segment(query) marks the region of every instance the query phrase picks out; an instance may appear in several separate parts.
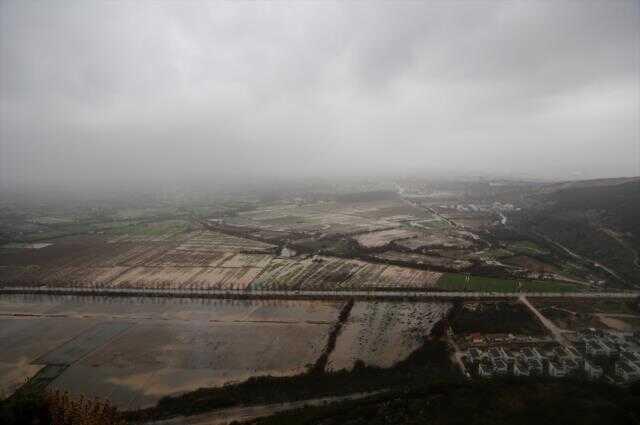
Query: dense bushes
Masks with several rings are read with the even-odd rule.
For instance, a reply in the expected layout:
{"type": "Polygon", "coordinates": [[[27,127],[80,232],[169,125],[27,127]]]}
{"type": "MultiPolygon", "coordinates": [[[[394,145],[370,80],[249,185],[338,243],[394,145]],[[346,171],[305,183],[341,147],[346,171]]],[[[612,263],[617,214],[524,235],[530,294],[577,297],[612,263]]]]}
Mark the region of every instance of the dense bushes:
{"type": "Polygon", "coordinates": [[[88,399],[83,397],[73,398],[66,393],[57,392],[47,392],[33,388],[27,385],[13,396],[5,400],[0,401],[0,423],[6,425],[121,425],[126,423],[121,418],[116,408],[105,401],[88,399]]]}
{"type": "Polygon", "coordinates": [[[524,379],[507,378],[502,380],[460,383],[429,384],[393,392],[376,395],[366,399],[337,403],[326,406],[306,408],[255,421],[255,425],[339,425],[392,425],[434,424],[439,425],[512,425],[571,424],[590,425],[637,424],[640,416],[640,388],[625,389],[598,383],[564,380],[524,379]]]}
{"type": "Polygon", "coordinates": [[[450,362],[448,349],[444,341],[430,340],[404,360],[391,368],[382,368],[367,366],[359,361],[351,372],[345,370],[320,374],[312,372],[292,377],[254,377],[242,383],[230,385],[219,388],[204,388],[176,397],[167,397],[161,400],[156,407],[127,413],[126,418],[134,420],[156,419],[176,415],[190,415],[232,406],[276,403],[330,396],[337,396],[362,392],[404,387],[421,384],[425,382],[454,382],[461,379],[459,373],[450,362]]]}

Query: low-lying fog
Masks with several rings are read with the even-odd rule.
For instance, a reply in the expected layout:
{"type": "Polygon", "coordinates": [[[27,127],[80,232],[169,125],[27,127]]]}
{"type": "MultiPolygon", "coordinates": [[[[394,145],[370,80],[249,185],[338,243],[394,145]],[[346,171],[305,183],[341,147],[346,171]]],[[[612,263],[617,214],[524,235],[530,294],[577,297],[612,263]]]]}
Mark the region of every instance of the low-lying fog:
{"type": "Polygon", "coordinates": [[[639,171],[639,30],[640,5],[637,1],[547,2],[452,2],[361,4],[324,2],[312,3],[87,2],[41,3],[6,1],[0,5],[0,179],[3,190],[18,185],[116,188],[142,182],[205,181],[211,184],[223,181],[419,173],[434,175],[495,175],[562,179],[638,175],[639,171]]]}

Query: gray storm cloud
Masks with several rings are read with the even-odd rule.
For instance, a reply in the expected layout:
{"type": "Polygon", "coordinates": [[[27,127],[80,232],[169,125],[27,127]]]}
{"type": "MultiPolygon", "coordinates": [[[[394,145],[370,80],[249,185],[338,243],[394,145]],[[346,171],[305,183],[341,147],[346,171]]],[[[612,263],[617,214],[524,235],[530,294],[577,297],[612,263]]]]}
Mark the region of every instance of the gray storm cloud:
{"type": "Polygon", "coordinates": [[[41,2],[5,1],[0,4],[0,176],[4,184],[60,182],[110,182],[185,179],[237,179],[266,176],[282,178],[340,175],[483,173],[554,178],[639,175],[640,59],[640,2],[507,2],[351,3],[41,2]]]}

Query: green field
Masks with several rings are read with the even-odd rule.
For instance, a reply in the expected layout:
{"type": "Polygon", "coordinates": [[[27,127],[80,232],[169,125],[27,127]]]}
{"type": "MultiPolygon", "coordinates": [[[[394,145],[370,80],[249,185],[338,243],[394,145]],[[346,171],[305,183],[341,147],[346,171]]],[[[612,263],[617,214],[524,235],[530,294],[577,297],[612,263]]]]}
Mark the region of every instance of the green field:
{"type": "Polygon", "coordinates": [[[526,240],[518,241],[509,244],[508,249],[514,252],[525,254],[548,254],[548,251],[536,244],[530,241],[526,240]]]}
{"type": "Polygon", "coordinates": [[[519,280],[477,276],[470,276],[468,282],[464,274],[457,274],[449,273],[442,276],[435,286],[440,289],[451,290],[470,291],[493,292],[564,292],[579,291],[581,288],[577,285],[569,283],[553,281],[519,280]]]}
{"type": "Polygon", "coordinates": [[[109,229],[108,232],[111,235],[144,236],[150,237],[159,236],[166,236],[181,233],[186,231],[190,228],[190,224],[188,222],[180,220],[168,220],[154,223],[137,223],[129,225],[120,226],[109,229]]]}
{"type": "Polygon", "coordinates": [[[417,220],[410,223],[412,227],[417,227],[427,229],[443,229],[449,227],[449,225],[447,221],[440,218],[434,215],[433,218],[425,220],[417,220]]]}

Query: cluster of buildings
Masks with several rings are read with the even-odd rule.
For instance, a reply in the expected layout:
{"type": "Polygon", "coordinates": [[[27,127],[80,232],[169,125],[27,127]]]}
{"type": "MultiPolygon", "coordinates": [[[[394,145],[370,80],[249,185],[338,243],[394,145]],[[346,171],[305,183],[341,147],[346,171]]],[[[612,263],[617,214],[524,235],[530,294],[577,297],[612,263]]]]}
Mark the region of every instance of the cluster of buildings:
{"type": "Polygon", "coordinates": [[[606,377],[609,381],[622,384],[640,380],[640,332],[630,333],[613,332],[592,329],[579,332],[576,336],[575,347],[558,345],[545,349],[534,346],[529,346],[513,349],[497,346],[482,350],[476,347],[470,348],[462,355],[463,364],[476,376],[484,378],[507,375],[518,376],[546,376],[558,378],[573,376],[579,376],[594,380],[606,377]]]}
{"type": "Polygon", "coordinates": [[[629,333],[615,332],[591,329],[589,329],[578,332],[575,346],[579,350],[592,358],[608,360],[614,366],[610,377],[615,381],[620,381],[624,383],[640,380],[640,332],[629,333]]]}
{"type": "Polygon", "coordinates": [[[559,346],[549,351],[541,351],[535,347],[526,347],[515,350],[509,350],[502,347],[493,347],[485,351],[478,348],[470,348],[463,357],[466,366],[479,377],[488,377],[509,375],[518,376],[540,376],[563,377],[571,375],[580,375],[592,379],[598,379],[604,374],[601,367],[565,347],[559,346]]]}

